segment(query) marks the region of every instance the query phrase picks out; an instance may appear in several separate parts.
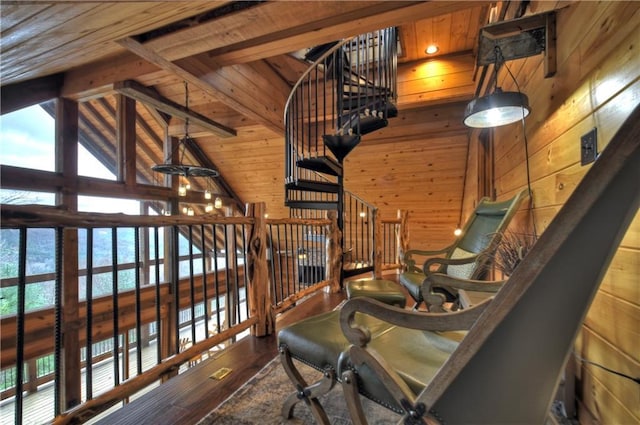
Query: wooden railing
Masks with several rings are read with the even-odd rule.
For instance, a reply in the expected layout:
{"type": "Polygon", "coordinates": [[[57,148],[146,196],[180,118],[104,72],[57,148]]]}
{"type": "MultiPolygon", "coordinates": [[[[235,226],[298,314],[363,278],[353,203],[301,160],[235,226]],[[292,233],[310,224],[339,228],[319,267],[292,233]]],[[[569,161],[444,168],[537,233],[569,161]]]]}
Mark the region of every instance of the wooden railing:
{"type": "MultiPolygon", "coordinates": [[[[2,279],[2,289],[16,289],[16,312],[1,317],[0,354],[3,377],[14,380],[5,392],[15,400],[15,424],[22,424],[25,392],[36,391],[35,382],[54,381],[54,403],[47,419],[61,424],[82,422],[123,401],[139,390],[177,374],[181,367],[217,347],[230,343],[247,332],[259,336],[273,333],[276,314],[289,308],[302,298],[325,287],[334,292],[340,291],[342,245],[335,212],[330,212],[327,219],[269,219],[264,217],[264,204],[250,204],[245,217],[128,216],[120,214],[69,213],[52,207],[2,205],[2,232],[18,232],[17,275],[2,279]],[[38,284],[38,276],[27,271],[31,243],[30,232],[38,228],[51,228],[53,272],[38,275],[53,283],[54,301],[50,307],[27,309],[27,287],[38,284]],[[94,395],[94,367],[105,360],[112,362],[114,385],[109,389],[94,395]],[[52,372],[35,374],[32,367],[43,357],[53,368],[52,372]],[[109,279],[108,293],[100,293],[96,284],[98,274],[109,279]],[[109,261],[95,264],[97,249],[110,253],[109,261]],[[143,350],[153,350],[152,363],[142,361],[143,350]],[[124,282],[123,272],[133,276],[133,282],[124,282]],[[110,348],[100,351],[99,344],[110,348]]],[[[390,220],[383,227],[398,236],[400,220],[390,220]]],[[[398,251],[397,245],[381,245],[380,250],[398,251]]]]}
{"type": "Polygon", "coordinates": [[[376,237],[376,249],[379,253],[376,257],[377,261],[375,267],[374,272],[377,277],[380,277],[382,271],[395,269],[399,270],[403,268],[403,258],[404,254],[409,248],[408,219],[408,212],[404,210],[398,210],[396,218],[392,219],[377,217],[377,225],[375,233],[376,237]]]}

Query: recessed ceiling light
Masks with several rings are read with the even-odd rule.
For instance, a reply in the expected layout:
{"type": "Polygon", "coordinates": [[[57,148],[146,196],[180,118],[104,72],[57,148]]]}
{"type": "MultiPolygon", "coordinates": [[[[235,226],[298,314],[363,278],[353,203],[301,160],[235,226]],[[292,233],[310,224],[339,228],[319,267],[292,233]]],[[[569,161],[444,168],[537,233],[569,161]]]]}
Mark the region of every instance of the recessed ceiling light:
{"type": "Polygon", "coordinates": [[[427,54],[430,55],[437,53],[439,50],[438,46],[434,45],[430,45],[425,49],[425,53],[427,54]]]}

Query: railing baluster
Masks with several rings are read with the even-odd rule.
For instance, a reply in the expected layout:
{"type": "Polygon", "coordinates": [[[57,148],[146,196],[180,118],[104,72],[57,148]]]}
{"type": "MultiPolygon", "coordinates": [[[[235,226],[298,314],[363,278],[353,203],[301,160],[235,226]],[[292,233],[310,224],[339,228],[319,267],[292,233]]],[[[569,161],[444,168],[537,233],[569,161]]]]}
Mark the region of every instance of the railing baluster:
{"type": "Polygon", "coordinates": [[[229,294],[230,296],[230,278],[229,274],[230,270],[229,259],[229,252],[228,231],[227,227],[230,225],[225,225],[224,239],[225,255],[225,263],[226,267],[225,278],[225,318],[227,323],[229,327],[233,324],[230,316],[233,311],[233,307],[230,301],[229,294]]]}
{"type": "Polygon", "coordinates": [[[16,398],[15,413],[16,425],[22,425],[23,399],[24,361],[24,342],[25,320],[26,284],[26,271],[27,239],[27,231],[26,227],[20,227],[19,232],[19,244],[18,285],[17,292],[16,343],[16,398]]]}
{"type": "Polygon", "coordinates": [[[302,278],[300,269],[299,264],[300,266],[300,255],[299,257],[301,247],[300,240],[299,227],[291,224],[291,234],[293,235],[295,229],[295,236],[293,241],[295,248],[295,262],[297,270],[296,288],[296,292],[301,289],[301,282],[302,278]]]}
{"type": "Polygon", "coordinates": [[[118,274],[117,235],[117,227],[112,227],[112,292],[113,314],[112,318],[113,334],[113,359],[114,385],[117,386],[120,384],[120,372],[119,349],[119,325],[118,310],[119,312],[118,303],[118,274]]]}
{"type": "Polygon", "coordinates": [[[63,268],[63,254],[64,229],[61,227],[56,227],[55,232],[55,259],[56,263],[55,270],[55,294],[54,345],[54,413],[57,417],[61,412],[62,404],[61,396],[62,392],[62,363],[61,359],[62,347],[62,306],[61,308],[62,296],[63,268]]]}
{"type": "Polygon", "coordinates": [[[162,353],[161,349],[162,345],[161,328],[162,324],[161,317],[161,301],[160,286],[161,282],[160,277],[160,269],[159,238],[159,230],[158,226],[154,226],[154,244],[155,266],[155,300],[156,322],[156,342],[157,364],[160,364],[162,360],[162,353]]]}
{"type": "Polygon", "coordinates": [[[174,336],[174,353],[178,353],[180,350],[180,337],[179,333],[180,327],[180,317],[179,268],[179,258],[180,254],[179,245],[179,236],[180,234],[178,226],[173,225],[172,228],[172,239],[171,243],[173,246],[173,252],[174,254],[171,258],[171,266],[170,268],[172,277],[171,282],[173,298],[173,310],[175,331],[174,336]]]}
{"type": "Polygon", "coordinates": [[[239,282],[239,278],[238,274],[239,266],[238,243],[237,228],[234,223],[232,226],[232,232],[233,238],[232,238],[234,264],[234,288],[232,300],[233,300],[234,316],[234,324],[239,323],[241,316],[240,301],[239,282]]]}
{"type": "Polygon", "coordinates": [[[269,275],[271,286],[271,305],[278,305],[277,291],[277,284],[275,276],[275,251],[273,238],[272,225],[267,223],[268,233],[268,240],[267,255],[268,259],[269,275]]]}
{"type": "Polygon", "coordinates": [[[375,245],[375,234],[372,230],[374,227],[374,222],[376,218],[373,213],[374,209],[367,205],[367,232],[365,240],[367,249],[367,255],[369,265],[373,264],[372,250],[375,245]]]}
{"type": "Polygon", "coordinates": [[[285,223],[284,227],[285,247],[285,261],[286,265],[285,270],[287,285],[287,296],[291,295],[290,286],[291,282],[291,278],[289,275],[291,265],[289,264],[290,254],[289,256],[290,249],[293,250],[293,247],[289,245],[289,240],[287,229],[288,227],[285,223]]]}
{"type": "Polygon", "coordinates": [[[93,357],[92,343],[93,345],[93,269],[93,229],[86,229],[86,301],[87,307],[86,328],[86,355],[85,361],[86,395],[88,400],[93,399],[93,363],[91,360],[93,357]]]}
{"type": "MultiPolygon", "coordinates": [[[[284,276],[286,272],[286,257],[287,259],[286,250],[286,242],[285,244],[285,248],[284,252],[285,256],[284,273],[283,270],[282,257],[281,253],[283,252],[282,247],[280,231],[280,224],[276,228],[277,232],[278,248],[278,259],[277,263],[279,267],[279,278],[280,286],[281,300],[284,300],[285,296],[285,284],[289,285],[288,284],[288,277],[285,282],[284,276]]],[[[288,296],[288,290],[287,293],[288,296]]]]}
{"type": "Polygon", "coordinates": [[[196,329],[195,322],[196,318],[195,303],[195,284],[194,277],[193,254],[193,248],[194,244],[193,237],[193,226],[189,224],[188,229],[189,257],[189,280],[190,302],[190,308],[191,316],[190,320],[191,332],[191,338],[192,344],[196,344],[196,329]]]}
{"type": "Polygon", "coordinates": [[[245,318],[249,318],[249,296],[247,288],[249,279],[248,278],[249,274],[248,269],[248,261],[247,263],[248,252],[247,243],[246,224],[241,225],[242,237],[241,239],[242,243],[242,249],[244,261],[243,262],[244,276],[243,281],[244,279],[245,306],[245,318]]]}
{"type": "Polygon", "coordinates": [[[221,332],[220,307],[219,279],[218,272],[218,250],[217,245],[218,241],[217,234],[217,225],[213,223],[212,227],[213,237],[213,244],[214,260],[213,264],[214,268],[214,285],[216,308],[216,322],[217,332],[221,332]]]}
{"type": "MultiPolygon", "coordinates": [[[[136,314],[136,351],[137,375],[142,375],[142,334],[141,303],[140,292],[141,288],[140,277],[140,234],[139,236],[140,229],[137,225],[134,229],[134,236],[135,250],[134,252],[135,270],[134,274],[135,278],[135,302],[136,306],[135,310],[136,314]]],[[[128,346],[124,348],[128,350],[128,346]]]]}
{"type": "MultiPolygon", "coordinates": [[[[210,309],[209,308],[209,301],[207,283],[207,276],[208,272],[207,263],[207,250],[206,243],[207,239],[204,224],[200,224],[200,229],[202,249],[202,280],[203,296],[204,318],[204,339],[208,338],[210,309]]],[[[213,238],[215,238],[215,234],[212,234],[213,238]]]]}

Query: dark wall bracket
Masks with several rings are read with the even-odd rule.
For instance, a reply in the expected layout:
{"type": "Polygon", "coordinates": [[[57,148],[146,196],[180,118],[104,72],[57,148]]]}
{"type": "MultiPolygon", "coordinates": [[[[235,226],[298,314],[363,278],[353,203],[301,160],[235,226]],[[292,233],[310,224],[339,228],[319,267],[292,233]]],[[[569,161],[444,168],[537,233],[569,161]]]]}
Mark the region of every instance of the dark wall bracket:
{"type": "Polygon", "coordinates": [[[488,65],[496,63],[496,46],[500,48],[501,53],[505,61],[523,58],[536,55],[544,52],[544,58],[545,78],[549,78],[555,74],[557,68],[556,53],[556,15],[555,11],[543,13],[506,21],[499,22],[485,26],[481,29],[479,37],[479,47],[477,59],[478,66],[488,65]]]}

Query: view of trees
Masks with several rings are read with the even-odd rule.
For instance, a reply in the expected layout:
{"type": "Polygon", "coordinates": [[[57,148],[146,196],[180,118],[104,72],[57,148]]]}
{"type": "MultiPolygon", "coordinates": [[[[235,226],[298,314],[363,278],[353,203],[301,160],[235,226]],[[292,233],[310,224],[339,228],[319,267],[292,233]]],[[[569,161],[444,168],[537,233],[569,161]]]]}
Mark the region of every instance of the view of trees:
{"type": "MultiPolygon", "coordinates": [[[[46,228],[38,229],[28,229],[26,247],[27,254],[25,271],[27,276],[42,276],[42,281],[25,285],[25,311],[49,307],[55,305],[55,265],[56,257],[55,230],[46,228]]],[[[19,229],[1,229],[0,234],[0,279],[13,279],[13,285],[4,284],[0,291],[0,315],[15,314],[17,310],[17,286],[20,234],[19,229]]],[[[93,268],[113,265],[112,229],[93,229],[93,268]]],[[[117,265],[130,264],[135,263],[135,234],[133,228],[119,228],[116,233],[117,241],[117,265]]],[[[94,273],[92,283],[93,297],[109,295],[113,293],[113,276],[111,271],[104,273],[94,273]]],[[[135,269],[118,270],[118,292],[135,288],[135,269]]],[[[78,256],[79,268],[84,271],[87,266],[87,231],[81,228],[78,233],[78,256]]],[[[86,276],[81,276],[79,282],[79,299],[86,300],[86,276]]],[[[180,237],[180,253],[188,253],[188,239],[180,237]]],[[[181,262],[180,275],[186,275],[189,270],[187,262],[181,262]]],[[[195,261],[194,266],[194,273],[202,273],[202,261],[195,261]]],[[[151,231],[150,240],[150,252],[153,253],[155,242],[151,231]]],[[[159,239],[159,252],[164,252],[163,240],[159,239]]],[[[196,255],[201,252],[197,249],[193,249],[196,255]]]]}

